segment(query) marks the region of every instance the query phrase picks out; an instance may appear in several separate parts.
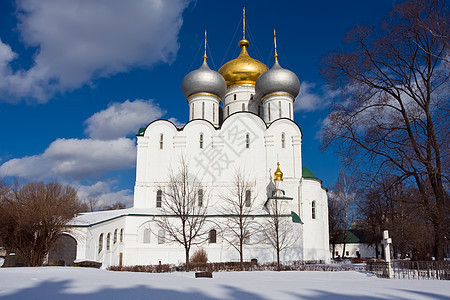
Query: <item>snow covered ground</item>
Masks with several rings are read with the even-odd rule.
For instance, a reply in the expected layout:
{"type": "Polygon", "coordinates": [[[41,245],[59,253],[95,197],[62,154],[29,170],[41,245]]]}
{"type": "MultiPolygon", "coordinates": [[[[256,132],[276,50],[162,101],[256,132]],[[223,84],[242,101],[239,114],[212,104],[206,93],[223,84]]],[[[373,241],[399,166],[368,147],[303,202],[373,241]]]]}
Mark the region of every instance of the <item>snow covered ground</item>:
{"type": "Polygon", "coordinates": [[[200,278],[194,278],[194,273],[171,273],[159,274],[116,272],[96,269],[63,267],[43,267],[39,268],[0,268],[0,299],[81,299],[85,300],[96,299],[183,299],[277,299],[281,300],[290,299],[367,299],[371,300],[380,299],[450,299],[450,281],[418,280],[380,279],[368,274],[351,271],[333,272],[271,272],[226,272],[214,273],[214,279],[200,278]]]}

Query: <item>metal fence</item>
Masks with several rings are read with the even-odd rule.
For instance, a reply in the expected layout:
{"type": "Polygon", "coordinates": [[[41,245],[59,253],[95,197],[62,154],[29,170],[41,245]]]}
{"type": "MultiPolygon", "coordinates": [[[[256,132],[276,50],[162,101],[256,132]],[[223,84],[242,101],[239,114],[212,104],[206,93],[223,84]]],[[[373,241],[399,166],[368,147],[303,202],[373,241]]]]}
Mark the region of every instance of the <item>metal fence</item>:
{"type": "MultiPolygon", "coordinates": [[[[395,261],[390,263],[394,272],[394,278],[405,279],[437,280],[450,280],[450,262],[446,261],[395,261]]],[[[374,273],[377,277],[388,278],[388,263],[384,262],[366,262],[366,271],[374,273]]]]}

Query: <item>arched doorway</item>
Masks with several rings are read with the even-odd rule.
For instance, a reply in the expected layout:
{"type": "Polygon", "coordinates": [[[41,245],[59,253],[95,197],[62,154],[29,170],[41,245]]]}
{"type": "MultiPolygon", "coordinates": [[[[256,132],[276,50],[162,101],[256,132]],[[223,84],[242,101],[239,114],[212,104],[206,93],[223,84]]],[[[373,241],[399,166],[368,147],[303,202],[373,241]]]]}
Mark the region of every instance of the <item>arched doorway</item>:
{"type": "Polygon", "coordinates": [[[59,237],[51,247],[48,256],[48,263],[54,265],[64,265],[71,266],[76,258],[77,247],[77,243],[75,239],[71,236],[67,234],[64,234],[59,237]]]}

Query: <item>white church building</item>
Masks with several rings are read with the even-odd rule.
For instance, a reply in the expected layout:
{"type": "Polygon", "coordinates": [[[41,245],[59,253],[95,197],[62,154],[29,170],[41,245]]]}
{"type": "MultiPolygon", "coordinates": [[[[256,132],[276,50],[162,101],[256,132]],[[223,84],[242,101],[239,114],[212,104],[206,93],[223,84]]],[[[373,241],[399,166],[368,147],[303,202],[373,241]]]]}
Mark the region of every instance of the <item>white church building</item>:
{"type": "MultiPolygon", "coordinates": [[[[282,216],[290,230],[296,237],[281,253],[281,261],[329,260],[328,208],[326,191],[318,178],[302,164],[302,131],[294,119],[293,104],[300,88],[299,78],[293,73],[279,65],[275,46],[275,60],[271,69],[248,55],[249,44],[244,35],[239,44],[241,51],[238,57],[226,63],[217,72],[208,68],[206,52],[201,66],[184,77],[182,89],[189,106],[189,122],[182,127],[178,127],[168,120],[156,120],[139,130],[137,137],[137,160],[133,207],[128,209],[83,213],[74,218],[69,233],[76,244],[76,260],[94,260],[102,263],[104,268],[111,265],[143,265],[165,263],[179,264],[184,262],[185,254],[183,246],[171,241],[169,234],[160,228],[157,221],[164,217],[164,189],[168,187],[170,171],[177,172],[181,159],[188,167],[190,173],[201,179],[203,189],[198,191],[198,202],[194,205],[207,206],[206,219],[203,230],[208,233],[200,243],[192,247],[191,256],[196,249],[204,249],[207,253],[209,262],[239,261],[239,254],[226,237],[229,232],[220,224],[231,215],[222,199],[231,197],[237,172],[243,172],[251,185],[245,195],[253,200],[246,204],[251,220],[262,227],[270,219],[268,205],[271,201],[282,201],[284,206],[282,216]]],[[[245,261],[271,262],[277,259],[275,249],[256,235],[247,237],[243,253],[245,261]]]]}

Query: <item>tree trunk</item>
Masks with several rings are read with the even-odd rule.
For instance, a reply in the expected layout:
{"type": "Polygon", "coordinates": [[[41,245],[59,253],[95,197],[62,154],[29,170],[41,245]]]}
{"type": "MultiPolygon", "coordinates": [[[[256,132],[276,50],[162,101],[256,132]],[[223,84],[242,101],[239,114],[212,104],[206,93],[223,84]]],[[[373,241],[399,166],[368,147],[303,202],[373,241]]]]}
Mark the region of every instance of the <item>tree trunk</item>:
{"type": "Polygon", "coordinates": [[[186,268],[186,272],[189,272],[189,248],[186,247],[185,250],[185,260],[186,268]]]}
{"type": "Polygon", "coordinates": [[[239,252],[240,256],[240,270],[242,271],[244,270],[243,259],[243,247],[242,243],[243,244],[241,240],[240,244],[240,248],[239,252]]]}

